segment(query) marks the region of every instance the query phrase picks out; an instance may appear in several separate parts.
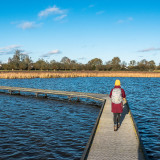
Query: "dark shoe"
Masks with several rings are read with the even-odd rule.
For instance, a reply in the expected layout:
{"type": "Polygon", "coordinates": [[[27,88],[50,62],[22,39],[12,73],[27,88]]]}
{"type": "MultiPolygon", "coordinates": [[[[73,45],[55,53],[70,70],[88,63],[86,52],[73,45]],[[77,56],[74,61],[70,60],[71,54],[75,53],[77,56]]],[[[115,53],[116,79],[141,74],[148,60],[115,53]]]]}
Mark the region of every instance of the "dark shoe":
{"type": "Polygon", "coordinates": [[[117,125],[114,125],[114,131],[117,131],[117,125]]]}

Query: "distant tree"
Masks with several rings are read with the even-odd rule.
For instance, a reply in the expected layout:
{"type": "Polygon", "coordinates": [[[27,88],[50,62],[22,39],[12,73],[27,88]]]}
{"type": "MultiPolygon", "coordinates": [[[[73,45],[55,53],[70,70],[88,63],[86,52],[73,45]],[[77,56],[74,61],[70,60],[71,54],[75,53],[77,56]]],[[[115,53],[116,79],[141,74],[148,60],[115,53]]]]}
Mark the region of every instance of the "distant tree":
{"type": "Polygon", "coordinates": [[[13,57],[8,59],[8,66],[5,65],[5,68],[18,70],[20,69],[24,70],[29,69],[29,66],[32,62],[31,58],[27,55],[22,53],[21,52],[20,50],[16,50],[13,56],[13,57]]]}
{"type": "Polygon", "coordinates": [[[120,62],[121,62],[120,58],[118,57],[114,57],[111,62],[112,66],[112,70],[120,70],[121,68],[120,62]]]}
{"type": "Polygon", "coordinates": [[[111,69],[112,71],[112,61],[107,61],[106,63],[106,67],[105,65],[106,70],[110,71],[111,69]]]}
{"type": "Polygon", "coordinates": [[[0,70],[4,69],[3,68],[1,60],[0,63],[0,70]]]}
{"type": "Polygon", "coordinates": [[[110,61],[107,61],[103,66],[103,62],[102,60],[98,58],[94,58],[87,62],[89,63],[85,64],[79,63],[75,60],[72,60],[67,57],[63,57],[60,62],[56,62],[55,60],[51,60],[50,62],[45,61],[44,59],[40,59],[37,61],[33,63],[32,58],[25,54],[20,50],[16,50],[13,56],[8,59],[8,63],[2,64],[0,60],[0,69],[10,70],[12,69],[19,70],[17,69],[26,70],[34,69],[41,70],[108,70],[106,71],[115,70],[134,70],[151,71],[156,69],[160,70],[160,63],[157,67],[153,60],[149,61],[145,60],[147,59],[143,59],[139,62],[134,61],[136,60],[131,60],[127,67],[127,63],[124,61],[121,62],[120,58],[118,57],[112,57],[114,58],[110,61]]]}
{"type": "Polygon", "coordinates": [[[77,70],[88,70],[86,68],[86,64],[79,63],[78,65],[77,63],[77,70]]]}
{"type": "Polygon", "coordinates": [[[49,69],[52,70],[57,70],[58,68],[57,62],[55,60],[51,60],[49,64],[49,69]]]}
{"type": "Polygon", "coordinates": [[[70,65],[70,69],[73,70],[77,70],[78,68],[78,64],[76,60],[71,60],[70,65]]]}
{"type": "Polygon", "coordinates": [[[85,64],[83,69],[86,70],[95,70],[95,69],[94,65],[93,67],[87,63],[88,64],[85,64]]]}
{"type": "Polygon", "coordinates": [[[26,64],[22,62],[20,62],[19,65],[19,69],[22,70],[27,70],[28,68],[27,64],[26,64]]]}
{"type": "Polygon", "coordinates": [[[72,63],[71,62],[71,61],[68,57],[64,57],[61,59],[61,63],[68,64],[72,63]]]}
{"type": "Polygon", "coordinates": [[[135,60],[131,60],[129,64],[128,65],[128,69],[131,70],[136,70],[137,68],[137,62],[135,60]]]}
{"type": "Polygon", "coordinates": [[[26,70],[28,70],[32,68],[31,66],[33,62],[29,56],[25,54],[21,54],[21,61],[19,65],[19,69],[26,70]]]}
{"type": "Polygon", "coordinates": [[[75,60],[71,60],[72,65],[73,64],[76,64],[78,62],[75,60]]]}
{"type": "Polygon", "coordinates": [[[136,66],[136,61],[135,60],[131,60],[129,64],[129,66],[136,66]]]}
{"type": "Polygon", "coordinates": [[[156,66],[154,60],[152,60],[148,62],[148,66],[149,70],[155,70],[156,68],[156,66]]]}
{"type": "Polygon", "coordinates": [[[121,70],[126,70],[127,68],[127,64],[124,60],[121,64],[121,70]]]}
{"type": "Polygon", "coordinates": [[[103,63],[101,59],[97,58],[95,58],[91,60],[87,63],[90,65],[99,66],[97,65],[102,65],[102,63],[103,63]]]}
{"type": "Polygon", "coordinates": [[[55,60],[51,60],[50,63],[51,64],[55,64],[57,62],[55,60]]]}
{"type": "Polygon", "coordinates": [[[13,54],[13,58],[9,58],[8,61],[9,66],[13,69],[17,69],[15,70],[19,69],[20,59],[20,54],[21,56],[20,50],[16,50],[14,56],[13,54]]]}
{"type": "Polygon", "coordinates": [[[139,63],[138,61],[138,65],[137,65],[139,69],[140,70],[144,71],[148,70],[148,61],[145,59],[141,60],[139,63]]]}
{"type": "Polygon", "coordinates": [[[49,66],[47,62],[43,59],[39,59],[35,64],[34,62],[34,68],[38,70],[48,70],[49,66]]]}
{"type": "Polygon", "coordinates": [[[20,57],[21,53],[20,50],[16,50],[14,55],[13,56],[12,61],[17,62],[17,63],[20,62],[20,57]]]}
{"type": "Polygon", "coordinates": [[[91,60],[88,62],[88,64],[93,70],[97,69],[95,70],[99,70],[102,64],[103,63],[101,59],[97,58],[95,58],[91,60]]]}
{"type": "Polygon", "coordinates": [[[60,62],[61,62],[61,69],[65,70],[69,70],[70,69],[70,65],[71,61],[68,57],[63,57],[60,62]]]}
{"type": "Polygon", "coordinates": [[[158,70],[160,70],[160,62],[159,65],[155,68],[158,70]]]}

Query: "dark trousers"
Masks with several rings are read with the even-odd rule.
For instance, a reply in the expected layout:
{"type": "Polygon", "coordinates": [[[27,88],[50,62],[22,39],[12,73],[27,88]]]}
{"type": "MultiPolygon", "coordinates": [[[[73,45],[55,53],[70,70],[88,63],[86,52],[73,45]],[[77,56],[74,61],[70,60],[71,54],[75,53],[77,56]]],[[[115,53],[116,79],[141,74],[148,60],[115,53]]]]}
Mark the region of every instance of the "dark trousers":
{"type": "Polygon", "coordinates": [[[113,120],[115,125],[118,123],[120,123],[120,113],[113,113],[113,120]]]}

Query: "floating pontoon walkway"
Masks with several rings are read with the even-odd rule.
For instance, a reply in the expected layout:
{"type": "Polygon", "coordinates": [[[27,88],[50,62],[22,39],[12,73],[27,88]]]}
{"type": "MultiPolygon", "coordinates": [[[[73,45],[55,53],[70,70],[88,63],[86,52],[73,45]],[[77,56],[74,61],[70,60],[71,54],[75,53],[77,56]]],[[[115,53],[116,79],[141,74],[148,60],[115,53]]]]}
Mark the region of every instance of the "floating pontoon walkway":
{"type": "Polygon", "coordinates": [[[144,149],[141,141],[139,135],[137,128],[136,128],[134,120],[130,111],[127,104],[125,105],[121,118],[121,125],[118,131],[114,131],[113,124],[113,114],[111,111],[111,102],[109,97],[107,97],[104,106],[103,110],[100,117],[99,122],[97,125],[95,133],[92,130],[92,134],[81,158],[81,160],[86,160],[84,159],[91,160],[143,160],[148,159],[144,149]]]}
{"type": "Polygon", "coordinates": [[[80,92],[74,92],[62,91],[52,90],[38,89],[28,88],[14,87],[0,86],[0,90],[6,90],[11,94],[16,91],[20,94],[20,92],[30,92],[35,93],[36,97],[39,94],[43,94],[46,96],[49,94],[67,96],[68,96],[70,100],[72,97],[83,98],[88,98],[105,102],[102,106],[98,117],[88,142],[81,158],[81,160],[135,160],[148,160],[148,158],[146,154],[141,140],[133,117],[129,109],[128,105],[125,105],[121,118],[121,125],[118,131],[113,131],[113,116],[111,112],[111,102],[109,97],[105,94],[86,93],[80,92]]]}
{"type": "Polygon", "coordinates": [[[55,95],[68,96],[69,100],[70,99],[74,97],[81,98],[88,98],[100,101],[104,101],[106,97],[106,95],[104,94],[89,93],[77,92],[60,91],[54,90],[38,89],[29,88],[13,87],[4,86],[0,86],[0,90],[6,90],[11,94],[16,91],[17,92],[20,94],[20,92],[28,92],[35,93],[35,94],[37,98],[39,94],[44,94],[46,98],[48,94],[55,95]]]}

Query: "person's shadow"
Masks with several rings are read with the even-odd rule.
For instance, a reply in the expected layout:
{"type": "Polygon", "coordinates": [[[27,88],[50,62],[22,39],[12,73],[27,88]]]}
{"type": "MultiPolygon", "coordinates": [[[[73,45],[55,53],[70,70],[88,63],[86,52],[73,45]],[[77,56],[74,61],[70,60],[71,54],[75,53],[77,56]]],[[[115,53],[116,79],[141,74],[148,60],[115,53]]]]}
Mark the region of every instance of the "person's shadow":
{"type": "Polygon", "coordinates": [[[122,124],[124,119],[125,119],[125,116],[129,113],[129,109],[128,102],[124,104],[123,111],[121,115],[120,122],[120,124],[122,124]]]}

